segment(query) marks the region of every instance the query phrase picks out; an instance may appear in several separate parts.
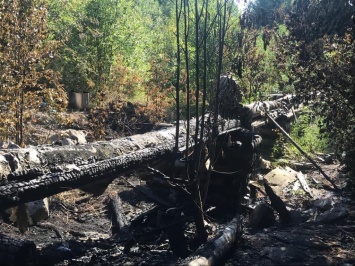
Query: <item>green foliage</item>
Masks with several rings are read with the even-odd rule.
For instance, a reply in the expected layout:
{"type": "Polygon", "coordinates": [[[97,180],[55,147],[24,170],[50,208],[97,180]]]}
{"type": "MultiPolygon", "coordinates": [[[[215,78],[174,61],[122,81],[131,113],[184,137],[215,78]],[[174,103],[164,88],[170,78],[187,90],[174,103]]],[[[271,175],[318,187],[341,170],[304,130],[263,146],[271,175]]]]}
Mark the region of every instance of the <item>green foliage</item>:
{"type": "MultiPolygon", "coordinates": [[[[325,130],[322,122],[324,118],[316,116],[314,112],[310,111],[306,111],[299,116],[297,122],[295,121],[292,126],[292,129],[290,134],[293,139],[308,153],[316,153],[318,152],[323,153],[327,153],[332,152],[331,145],[329,136],[325,130]]],[[[295,147],[290,144],[288,150],[290,155],[296,155],[300,153],[295,147]]]]}
{"type": "Polygon", "coordinates": [[[55,65],[63,74],[62,81],[67,91],[87,91],[92,92],[94,96],[98,93],[112,91],[108,94],[119,94],[123,92],[130,98],[143,90],[143,83],[150,79],[149,72],[151,65],[152,59],[160,54],[173,54],[173,35],[169,36],[169,28],[170,18],[162,16],[163,8],[170,6],[166,4],[160,4],[153,0],[136,0],[120,1],[105,0],[101,1],[93,0],[87,0],[83,1],[71,0],[66,1],[64,8],[61,1],[51,0],[51,7],[50,12],[51,16],[50,25],[56,39],[61,40],[65,43],[60,56],[55,65]],[[116,88],[120,90],[115,92],[116,88]]]}
{"type": "Polygon", "coordinates": [[[248,6],[248,9],[245,15],[246,16],[248,17],[247,22],[248,20],[249,27],[263,27],[268,25],[270,26],[274,24],[272,23],[279,22],[281,18],[279,16],[278,10],[281,6],[289,3],[291,1],[286,1],[276,0],[272,1],[268,0],[256,0],[251,2],[248,6]]]}
{"type": "MultiPolygon", "coordinates": [[[[324,119],[320,116],[317,116],[313,111],[309,109],[305,109],[302,113],[297,115],[298,116],[297,121],[293,121],[291,128],[290,136],[305,152],[309,154],[322,153],[329,153],[334,151],[330,139],[330,137],[323,123],[324,119]]],[[[275,159],[288,158],[297,159],[302,158],[302,154],[299,151],[280,131],[276,129],[275,131],[277,135],[274,145],[272,147],[272,151],[271,156],[275,159]]]]}
{"type": "Polygon", "coordinates": [[[324,118],[322,122],[331,139],[335,149],[338,155],[345,155],[340,157],[354,173],[355,157],[354,146],[355,140],[353,132],[355,123],[355,58],[354,54],[355,48],[354,38],[355,28],[351,17],[354,1],[324,1],[320,2],[303,0],[297,0],[294,5],[294,10],[287,21],[289,32],[289,49],[294,51],[295,64],[293,64],[294,78],[294,85],[298,94],[308,99],[310,92],[320,97],[313,99],[315,112],[321,114],[324,118]]]}
{"type": "Polygon", "coordinates": [[[283,157],[286,153],[287,148],[287,144],[286,142],[287,140],[285,136],[277,129],[275,129],[275,132],[277,135],[274,145],[272,147],[271,157],[274,159],[278,159],[283,157]]]}

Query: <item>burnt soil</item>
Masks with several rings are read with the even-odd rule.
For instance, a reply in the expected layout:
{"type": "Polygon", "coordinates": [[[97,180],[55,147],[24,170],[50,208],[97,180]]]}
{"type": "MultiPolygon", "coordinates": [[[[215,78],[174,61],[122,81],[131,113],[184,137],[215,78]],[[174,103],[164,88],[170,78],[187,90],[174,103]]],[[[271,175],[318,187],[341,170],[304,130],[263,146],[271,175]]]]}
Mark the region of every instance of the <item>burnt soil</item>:
{"type": "MultiPolygon", "coordinates": [[[[33,241],[36,245],[38,250],[38,258],[31,265],[182,265],[170,249],[169,241],[166,234],[167,221],[159,221],[157,212],[151,221],[143,221],[131,226],[133,238],[127,237],[123,234],[112,235],[112,215],[110,211],[109,196],[118,193],[122,201],[123,210],[127,220],[131,221],[140,214],[156,206],[155,202],[130,184],[142,187],[147,183],[137,176],[137,172],[123,178],[119,177],[113,181],[102,195],[95,197],[77,190],[50,197],[50,217],[38,226],[32,226],[23,236],[13,224],[1,222],[0,232],[9,236],[33,241]]],[[[283,225],[277,221],[271,227],[263,229],[252,229],[248,223],[249,211],[244,211],[244,230],[241,240],[233,249],[224,263],[226,265],[353,265],[355,261],[355,208],[353,202],[345,194],[339,195],[327,190],[319,189],[320,195],[326,195],[330,193],[336,204],[346,207],[350,213],[347,217],[330,223],[298,222],[287,225],[283,225]]],[[[184,234],[188,240],[189,252],[191,253],[198,247],[195,238],[195,229],[192,220],[187,218],[184,224],[184,234]]],[[[208,231],[211,237],[226,224],[226,216],[216,219],[208,218],[208,231]]],[[[295,209],[300,208],[307,209],[306,204],[311,201],[303,195],[287,201],[287,205],[295,209]]],[[[324,166],[325,171],[331,176],[338,175],[338,165],[324,166]]],[[[322,182],[322,178],[318,172],[311,170],[308,174],[322,182]]]]}

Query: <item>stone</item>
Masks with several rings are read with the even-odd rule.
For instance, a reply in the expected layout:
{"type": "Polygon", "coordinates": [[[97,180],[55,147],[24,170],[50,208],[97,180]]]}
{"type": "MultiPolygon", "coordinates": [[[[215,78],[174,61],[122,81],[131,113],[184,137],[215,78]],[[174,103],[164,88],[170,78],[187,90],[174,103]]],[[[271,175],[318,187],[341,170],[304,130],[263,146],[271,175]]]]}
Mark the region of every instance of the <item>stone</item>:
{"type": "Polygon", "coordinates": [[[73,140],[69,138],[65,138],[61,140],[62,147],[63,146],[72,145],[76,145],[76,142],[73,140]]]}
{"type": "Polygon", "coordinates": [[[39,222],[48,218],[49,218],[49,207],[48,198],[44,198],[44,199],[31,202],[27,203],[29,215],[31,217],[33,224],[35,224],[39,222]]]}
{"type": "Polygon", "coordinates": [[[264,176],[264,179],[266,179],[270,186],[278,186],[283,188],[296,181],[297,180],[296,173],[288,171],[284,169],[280,168],[276,168],[274,169],[264,176]]]}
{"type": "Polygon", "coordinates": [[[86,131],[81,131],[83,130],[77,131],[79,130],[68,129],[67,132],[70,138],[76,141],[77,144],[85,144],[87,143],[86,136],[86,131]]]}
{"type": "Polygon", "coordinates": [[[331,199],[330,198],[326,198],[324,199],[318,199],[313,202],[313,205],[321,211],[325,211],[331,209],[333,205],[333,203],[331,199]]]}
{"type": "Polygon", "coordinates": [[[272,226],[275,221],[275,217],[273,209],[267,204],[265,203],[261,203],[255,207],[250,217],[250,225],[255,228],[261,229],[272,226]]]}
{"type": "Polygon", "coordinates": [[[86,138],[87,132],[82,130],[77,130],[69,129],[67,130],[61,131],[51,136],[49,139],[50,144],[55,143],[59,143],[62,145],[69,145],[86,144],[87,142],[86,138]]]}
{"type": "Polygon", "coordinates": [[[348,216],[349,212],[348,209],[345,208],[341,206],[337,207],[333,207],[332,209],[328,210],[323,213],[320,214],[316,217],[315,222],[320,223],[329,223],[334,222],[338,220],[342,219],[348,216]]]}

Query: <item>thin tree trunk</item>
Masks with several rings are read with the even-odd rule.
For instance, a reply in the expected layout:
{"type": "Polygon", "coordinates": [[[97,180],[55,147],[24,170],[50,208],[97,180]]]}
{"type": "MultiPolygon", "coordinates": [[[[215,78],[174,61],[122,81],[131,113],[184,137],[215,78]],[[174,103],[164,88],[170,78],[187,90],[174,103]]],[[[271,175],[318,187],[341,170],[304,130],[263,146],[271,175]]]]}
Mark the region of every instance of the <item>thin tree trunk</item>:
{"type": "Polygon", "coordinates": [[[180,122],[179,124],[180,118],[180,69],[181,61],[180,40],[180,20],[182,5],[182,1],[184,0],[176,0],[176,26],[177,34],[176,32],[177,52],[177,59],[176,80],[176,119],[177,123],[176,124],[175,142],[175,146],[173,160],[172,164],[173,163],[174,164],[178,150],[179,146],[179,130],[180,122]],[[180,3],[180,8],[178,5],[179,1],[180,3]]]}
{"type": "MultiPolygon", "coordinates": [[[[204,29],[203,50],[203,63],[204,61],[203,68],[203,91],[202,112],[202,116],[200,134],[200,140],[204,139],[203,138],[205,123],[206,102],[207,94],[207,32],[208,12],[209,0],[205,0],[205,8],[204,29]]],[[[201,198],[202,204],[204,204],[206,200],[208,192],[209,185],[211,172],[211,167],[208,167],[208,168],[205,174],[203,184],[200,184],[201,192],[201,198]]],[[[201,155],[199,158],[199,165],[201,164],[201,160],[207,159],[209,158],[201,158],[201,155]]]]}
{"type": "MultiPolygon", "coordinates": [[[[198,0],[195,0],[195,47],[196,51],[195,60],[195,82],[196,86],[195,97],[195,112],[196,112],[195,116],[199,118],[199,103],[200,83],[200,61],[199,34],[199,24],[200,18],[198,10],[198,0]]],[[[198,143],[199,123],[199,119],[196,119],[195,138],[195,143],[198,143]]],[[[195,172],[196,171],[198,167],[198,161],[197,163],[195,159],[195,163],[197,167],[195,167],[195,172]]],[[[195,154],[194,158],[196,158],[197,154],[198,151],[195,149],[194,156],[195,154]]],[[[195,144],[195,148],[199,146],[195,144]]]]}
{"type": "MultiPolygon", "coordinates": [[[[188,37],[189,25],[188,20],[189,8],[189,0],[184,0],[184,51],[185,57],[186,79],[186,110],[187,112],[186,117],[187,115],[186,120],[189,121],[190,119],[190,82],[189,63],[188,42],[188,37]]],[[[187,148],[185,152],[185,173],[188,178],[189,176],[189,149],[187,148]]],[[[186,143],[186,147],[189,147],[190,133],[190,125],[188,122],[186,132],[187,132],[186,143]]]]}

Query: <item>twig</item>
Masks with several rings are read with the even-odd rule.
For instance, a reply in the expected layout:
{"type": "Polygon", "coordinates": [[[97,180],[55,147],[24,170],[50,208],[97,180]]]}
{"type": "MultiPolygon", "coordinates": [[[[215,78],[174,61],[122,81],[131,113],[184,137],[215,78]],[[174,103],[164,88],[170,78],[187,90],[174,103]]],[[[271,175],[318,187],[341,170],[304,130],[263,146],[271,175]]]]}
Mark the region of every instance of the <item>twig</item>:
{"type": "Polygon", "coordinates": [[[44,229],[48,229],[53,230],[58,238],[63,239],[63,237],[55,225],[51,223],[45,222],[41,223],[37,223],[36,226],[44,229]]]}

